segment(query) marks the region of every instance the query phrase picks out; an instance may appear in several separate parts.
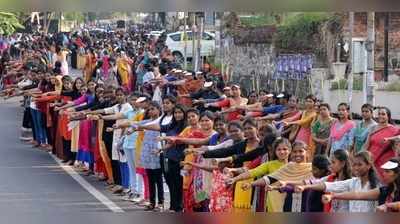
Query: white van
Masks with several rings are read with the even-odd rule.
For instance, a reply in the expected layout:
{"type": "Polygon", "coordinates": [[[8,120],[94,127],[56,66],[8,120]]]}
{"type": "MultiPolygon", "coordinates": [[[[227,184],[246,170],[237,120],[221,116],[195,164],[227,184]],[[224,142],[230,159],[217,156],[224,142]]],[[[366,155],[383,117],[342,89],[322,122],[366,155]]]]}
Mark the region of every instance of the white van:
{"type": "MultiPolygon", "coordinates": [[[[187,38],[184,37],[184,32],[182,31],[173,33],[167,34],[166,42],[165,42],[168,47],[176,58],[176,62],[183,62],[183,58],[185,45],[185,40],[186,38],[187,54],[187,58],[192,58],[193,51],[192,47],[193,43],[193,39],[192,31],[187,31],[187,38]]],[[[213,56],[215,48],[215,35],[210,32],[203,32],[201,43],[201,50],[200,54],[202,57],[207,56],[213,56]]]]}

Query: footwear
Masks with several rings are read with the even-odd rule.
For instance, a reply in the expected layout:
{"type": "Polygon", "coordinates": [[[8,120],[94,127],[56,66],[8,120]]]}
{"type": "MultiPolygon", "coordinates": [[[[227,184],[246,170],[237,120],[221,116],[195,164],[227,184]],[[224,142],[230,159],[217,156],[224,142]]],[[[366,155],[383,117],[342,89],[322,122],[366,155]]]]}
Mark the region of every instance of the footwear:
{"type": "Polygon", "coordinates": [[[150,204],[146,206],[144,210],[147,211],[151,211],[155,210],[155,206],[152,204],[150,204]]]}
{"type": "Polygon", "coordinates": [[[93,171],[89,170],[84,172],[83,173],[84,176],[89,176],[94,174],[93,171]]]}
{"type": "Polygon", "coordinates": [[[65,163],[69,162],[69,160],[67,159],[65,159],[60,162],[65,163]]]}
{"type": "Polygon", "coordinates": [[[136,194],[135,197],[130,200],[130,201],[135,203],[135,204],[139,205],[144,202],[144,199],[138,194],[136,194]]]}
{"type": "Polygon", "coordinates": [[[156,210],[161,211],[159,212],[164,212],[164,205],[162,204],[158,204],[156,208],[156,210]]]}
{"type": "Polygon", "coordinates": [[[123,188],[120,186],[117,187],[119,188],[114,189],[112,193],[115,194],[119,194],[123,192],[123,188]]]}
{"type": "Polygon", "coordinates": [[[123,189],[123,190],[120,194],[120,196],[124,197],[125,196],[130,194],[131,192],[131,190],[127,189],[123,189]]]}
{"type": "Polygon", "coordinates": [[[139,195],[131,192],[128,193],[122,198],[122,200],[127,201],[131,201],[136,197],[139,195]]]}
{"type": "Polygon", "coordinates": [[[30,137],[27,137],[21,136],[19,139],[22,141],[30,141],[34,138],[30,137]]]}
{"type": "Polygon", "coordinates": [[[68,164],[69,166],[73,166],[75,163],[75,161],[74,160],[70,160],[68,164]]]}
{"type": "Polygon", "coordinates": [[[140,200],[140,196],[139,194],[130,192],[131,193],[128,193],[124,198],[123,196],[122,200],[127,201],[135,202],[136,199],[137,201],[138,197],[140,200]]]}

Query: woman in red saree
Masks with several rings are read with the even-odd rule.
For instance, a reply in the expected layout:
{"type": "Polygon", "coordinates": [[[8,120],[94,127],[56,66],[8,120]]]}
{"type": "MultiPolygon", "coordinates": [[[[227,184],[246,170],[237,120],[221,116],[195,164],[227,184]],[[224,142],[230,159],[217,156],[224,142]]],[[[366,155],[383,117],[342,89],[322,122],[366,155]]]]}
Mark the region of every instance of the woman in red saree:
{"type": "Polygon", "coordinates": [[[385,107],[381,107],[378,111],[378,125],[371,129],[371,133],[370,133],[364,146],[366,150],[370,151],[374,160],[374,164],[378,172],[380,178],[382,178],[383,169],[380,167],[390,159],[395,156],[395,153],[391,146],[391,143],[387,141],[384,141],[385,138],[389,138],[398,135],[399,129],[392,124],[391,115],[391,111],[385,107]]]}

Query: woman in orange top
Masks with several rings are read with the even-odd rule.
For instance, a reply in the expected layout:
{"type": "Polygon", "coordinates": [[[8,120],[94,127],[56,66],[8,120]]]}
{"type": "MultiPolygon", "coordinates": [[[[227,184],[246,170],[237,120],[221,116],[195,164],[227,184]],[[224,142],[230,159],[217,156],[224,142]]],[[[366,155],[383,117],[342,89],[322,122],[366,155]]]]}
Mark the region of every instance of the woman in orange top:
{"type": "Polygon", "coordinates": [[[241,110],[236,108],[238,106],[242,106],[247,105],[248,99],[241,97],[241,93],[240,86],[236,85],[232,85],[231,87],[232,93],[232,97],[226,99],[221,101],[205,105],[222,108],[228,108],[224,110],[223,109],[222,113],[227,113],[226,118],[227,121],[232,121],[239,120],[241,116],[242,112],[241,110]]]}
{"type": "Polygon", "coordinates": [[[96,55],[93,49],[89,49],[89,51],[86,57],[86,61],[83,72],[83,76],[85,80],[86,83],[88,83],[92,78],[93,73],[95,69],[97,61],[96,59],[96,55]]]}
{"type": "Polygon", "coordinates": [[[296,136],[296,141],[301,141],[307,144],[309,148],[309,153],[308,158],[311,159],[313,158],[315,149],[313,141],[311,134],[311,124],[316,117],[317,115],[315,108],[316,99],[314,95],[310,95],[306,97],[305,108],[305,109],[302,113],[301,119],[296,121],[288,122],[284,122],[285,126],[293,125],[297,125],[301,127],[300,128],[296,136]]]}

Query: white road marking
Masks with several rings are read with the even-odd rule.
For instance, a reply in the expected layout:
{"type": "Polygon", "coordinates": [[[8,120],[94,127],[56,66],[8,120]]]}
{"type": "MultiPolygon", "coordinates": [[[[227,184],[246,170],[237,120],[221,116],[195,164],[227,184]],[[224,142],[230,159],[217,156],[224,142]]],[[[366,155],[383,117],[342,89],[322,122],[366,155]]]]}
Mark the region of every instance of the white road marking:
{"type": "Polygon", "coordinates": [[[65,166],[61,163],[59,159],[54,156],[54,155],[50,154],[50,155],[59,165],[67,173],[74,179],[85,189],[103,204],[114,213],[124,213],[124,210],[117,205],[109,199],[103,194],[94,187],[81,176],[70,166],[65,166]]]}

